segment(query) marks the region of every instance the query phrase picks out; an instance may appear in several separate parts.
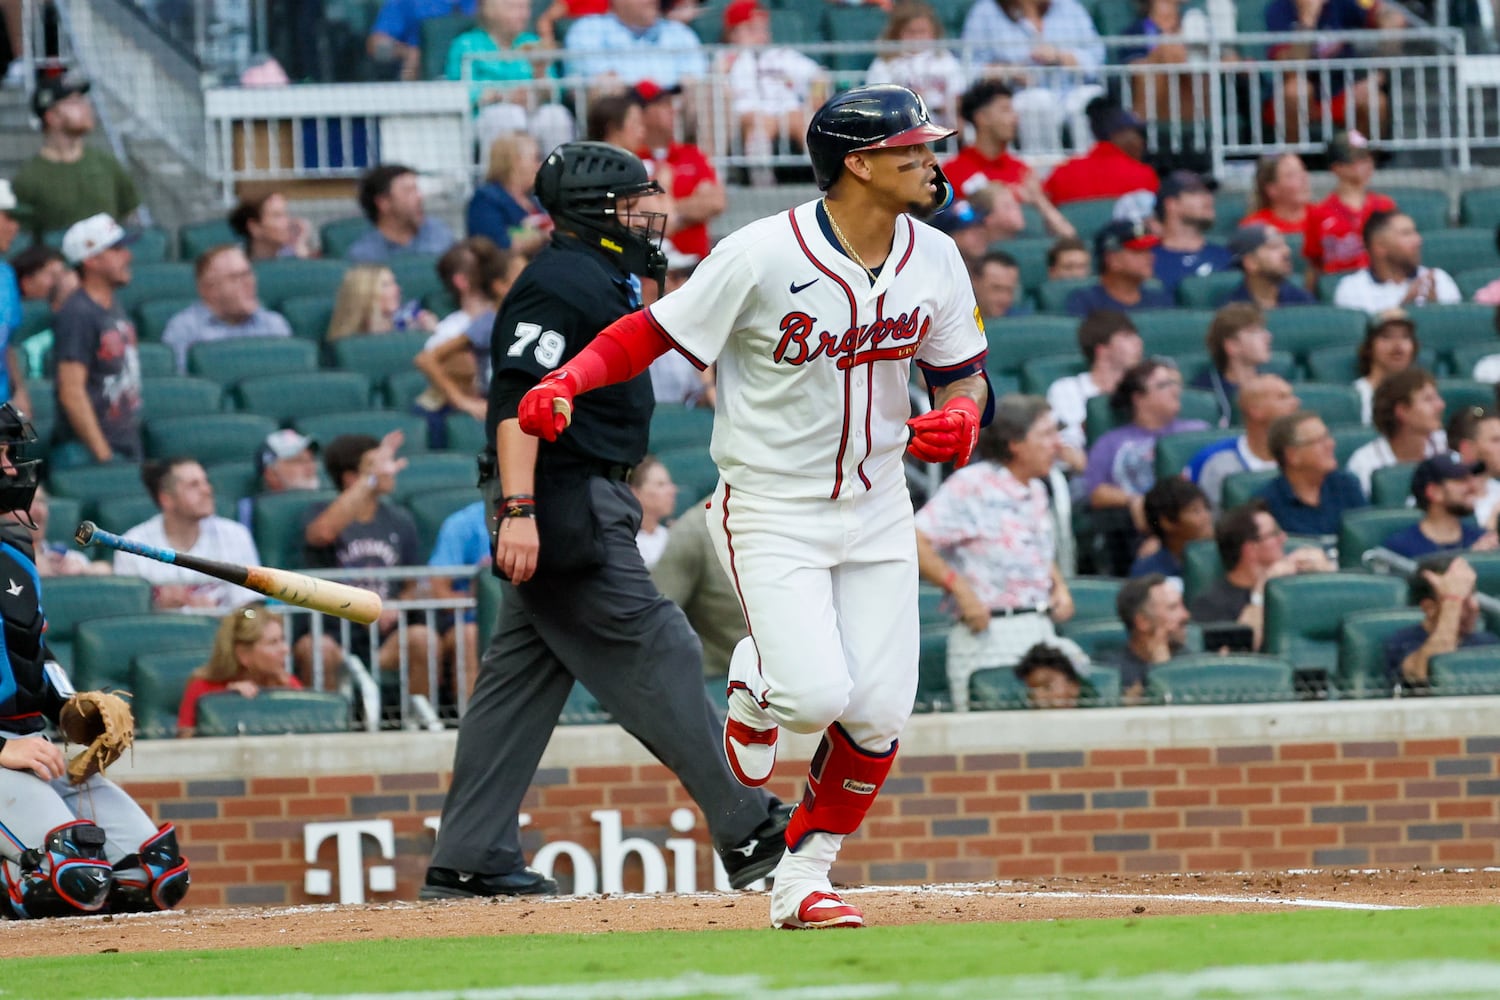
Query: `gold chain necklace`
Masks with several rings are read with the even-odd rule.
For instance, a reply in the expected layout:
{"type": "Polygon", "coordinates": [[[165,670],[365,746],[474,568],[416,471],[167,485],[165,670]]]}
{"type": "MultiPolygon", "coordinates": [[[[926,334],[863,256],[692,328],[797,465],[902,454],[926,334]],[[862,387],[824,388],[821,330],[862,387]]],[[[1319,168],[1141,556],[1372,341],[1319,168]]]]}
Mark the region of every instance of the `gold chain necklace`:
{"type": "Polygon", "coordinates": [[[877,277],[873,270],[867,265],[845,236],[838,224],[825,197],[822,202],[826,216],[835,235],[848,256],[865,271],[868,276],[872,286],[876,283],[877,277]]]}

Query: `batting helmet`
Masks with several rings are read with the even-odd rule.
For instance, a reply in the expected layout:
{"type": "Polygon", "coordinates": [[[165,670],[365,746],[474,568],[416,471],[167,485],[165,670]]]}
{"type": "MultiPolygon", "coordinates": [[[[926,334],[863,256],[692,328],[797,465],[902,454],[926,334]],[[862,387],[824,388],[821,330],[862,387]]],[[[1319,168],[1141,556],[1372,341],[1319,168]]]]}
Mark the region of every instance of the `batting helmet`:
{"type": "Polygon", "coordinates": [[[928,143],[953,135],[955,131],[933,123],[921,97],[907,88],[892,84],[880,84],[855,88],[834,96],[814,114],[807,131],[806,145],[820,190],[828,190],[841,174],[846,154],[860,150],[887,148],[928,143]]]}
{"type": "Polygon", "coordinates": [[[540,166],[535,179],[535,197],[555,220],[613,256],[622,271],[654,277],[659,283],[664,279],[667,261],[660,248],[666,221],[665,213],[633,212],[622,220],[617,200],[662,193],[662,187],[651,179],[641,159],[627,150],[602,142],[582,141],[563,144],[553,150],[540,166]]]}

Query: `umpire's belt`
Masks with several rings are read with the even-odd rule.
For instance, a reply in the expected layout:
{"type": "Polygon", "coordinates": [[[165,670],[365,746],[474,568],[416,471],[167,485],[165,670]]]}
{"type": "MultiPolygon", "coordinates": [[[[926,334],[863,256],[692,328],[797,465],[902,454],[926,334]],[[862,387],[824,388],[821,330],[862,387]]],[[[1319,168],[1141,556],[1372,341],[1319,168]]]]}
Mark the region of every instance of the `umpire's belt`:
{"type": "Polygon", "coordinates": [[[1045,614],[1050,610],[1048,605],[1044,604],[1035,606],[1012,608],[992,609],[990,613],[992,618],[1007,618],[1035,614],[1045,614]]]}

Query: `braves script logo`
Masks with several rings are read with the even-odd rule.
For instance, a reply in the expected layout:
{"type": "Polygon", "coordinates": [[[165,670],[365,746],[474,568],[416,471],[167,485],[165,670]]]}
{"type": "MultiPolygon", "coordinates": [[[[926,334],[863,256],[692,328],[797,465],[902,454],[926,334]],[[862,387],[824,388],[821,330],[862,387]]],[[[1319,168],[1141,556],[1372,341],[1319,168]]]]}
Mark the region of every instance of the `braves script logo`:
{"type": "Polygon", "coordinates": [[[816,319],[804,312],[790,312],[783,317],[779,325],[782,336],[773,354],[775,362],[799,366],[822,357],[833,358],[839,371],[880,361],[908,359],[914,355],[921,340],[929,331],[932,320],[918,308],[895,317],[887,317],[863,326],[847,328],[841,335],[815,329],[816,319]]]}

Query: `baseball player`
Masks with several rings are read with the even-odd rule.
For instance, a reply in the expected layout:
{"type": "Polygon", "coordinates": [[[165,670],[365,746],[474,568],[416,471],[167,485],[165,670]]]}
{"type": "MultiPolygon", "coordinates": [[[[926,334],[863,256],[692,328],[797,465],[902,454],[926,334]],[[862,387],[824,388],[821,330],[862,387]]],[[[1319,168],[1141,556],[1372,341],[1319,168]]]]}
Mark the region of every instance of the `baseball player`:
{"type": "MultiPolygon", "coordinates": [[[[74,693],[69,680],[42,640],[45,624],[30,535],[18,516],[0,527],[0,576],[10,584],[0,590],[0,614],[4,621],[4,655],[0,657],[0,860],[5,892],[0,899],[0,911],[13,918],[167,909],[179,903],[189,887],[188,862],[180,856],[174,827],[169,822],[158,828],[122,788],[96,773],[75,786],[66,776],[63,753],[43,732],[48,720],[56,725],[64,702],[74,693]]],[[[17,461],[17,448],[36,439],[21,413],[7,402],[0,406],[0,513],[25,512],[37,487],[40,460],[17,461]]]]}
{"type": "Polygon", "coordinates": [[[824,736],[810,768],[806,793],[792,815],[771,898],[772,925],[787,928],[860,926],[862,913],[834,892],[828,876],[844,837],[860,827],[892,765],[915,696],[919,639],[915,532],[901,458],[905,447],[922,460],[968,462],[989,396],[983,365],[986,343],[963,262],[953,241],[915,219],[946,203],[952,193],[928,144],[952,133],[932,123],[919,96],[897,85],[877,85],[850,90],[826,102],[809,123],[807,146],[823,198],[752,224],[722,240],[681,289],[607,327],[578,357],[548,374],[519,404],[520,427],[550,442],[570,424],[577,395],[644,372],[652,359],[674,348],[700,368],[716,361],[720,383],[711,451],[722,477],[706,511],[719,555],[742,603],[751,635],[736,647],[729,668],[730,709],[723,744],[735,776],[747,786],[762,786],[772,775],[779,727],[824,736]],[[906,384],[915,359],[934,393],[933,411],[911,419],[906,384]]]}

